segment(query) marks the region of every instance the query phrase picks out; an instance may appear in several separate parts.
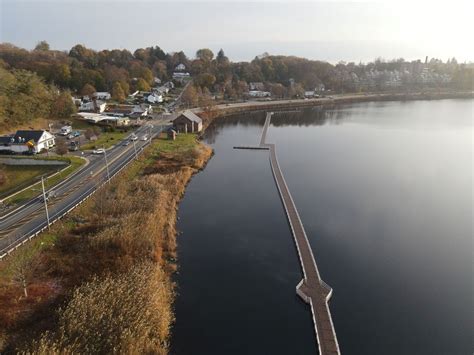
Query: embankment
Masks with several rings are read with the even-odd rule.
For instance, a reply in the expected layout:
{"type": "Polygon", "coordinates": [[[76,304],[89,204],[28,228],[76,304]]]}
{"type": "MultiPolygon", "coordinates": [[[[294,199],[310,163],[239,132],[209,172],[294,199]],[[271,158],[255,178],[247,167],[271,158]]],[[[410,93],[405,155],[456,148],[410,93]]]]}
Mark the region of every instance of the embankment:
{"type": "Polygon", "coordinates": [[[41,354],[62,353],[167,353],[170,328],[174,318],[172,309],[173,287],[170,276],[176,268],[176,216],[178,204],[192,175],[204,167],[212,154],[212,149],[197,141],[195,135],[179,135],[176,141],[161,139],[154,140],[145,153],[107,186],[97,192],[94,197],[53,226],[52,230],[19,250],[0,264],[0,330],[0,351],[16,352],[25,351],[41,354]]]}
{"type": "Polygon", "coordinates": [[[473,92],[420,92],[416,93],[392,93],[370,94],[343,94],[330,97],[319,98],[303,100],[299,99],[291,100],[259,101],[250,101],[237,103],[218,105],[211,110],[207,111],[203,111],[199,108],[194,111],[204,118],[204,127],[207,127],[216,117],[222,117],[234,114],[255,111],[278,111],[291,110],[319,106],[328,106],[361,102],[394,101],[425,100],[453,99],[457,98],[464,99],[470,99],[474,98],[473,92]]]}

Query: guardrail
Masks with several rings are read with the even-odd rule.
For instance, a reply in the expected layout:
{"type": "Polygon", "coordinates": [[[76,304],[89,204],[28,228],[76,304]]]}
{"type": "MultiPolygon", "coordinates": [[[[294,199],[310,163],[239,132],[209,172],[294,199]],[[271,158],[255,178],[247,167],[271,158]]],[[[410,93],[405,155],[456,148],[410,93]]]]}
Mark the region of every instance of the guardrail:
{"type": "MultiPolygon", "coordinates": [[[[45,221],[29,232],[24,234],[7,246],[0,250],[0,260],[6,257],[12,252],[41,233],[48,228],[48,223],[45,221]]],[[[55,213],[50,220],[50,225],[55,223],[78,206],[84,202],[107,183],[109,179],[105,179],[105,181],[95,185],[90,188],[82,194],[81,194],[79,202],[74,201],[55,213]]],[[[133,152],[128,160],[124,161],[112,175],[110,175],[110,180],[119,173],[129,164],[134,160],[135,153],[133,152]]],[[[151,144],[152,139],[162,132],[160,131],[149,138],[147,145],[151,144]]],[[[137,154],[142,154],[146,145],[144,145],[137,152],[137,154]]]]}

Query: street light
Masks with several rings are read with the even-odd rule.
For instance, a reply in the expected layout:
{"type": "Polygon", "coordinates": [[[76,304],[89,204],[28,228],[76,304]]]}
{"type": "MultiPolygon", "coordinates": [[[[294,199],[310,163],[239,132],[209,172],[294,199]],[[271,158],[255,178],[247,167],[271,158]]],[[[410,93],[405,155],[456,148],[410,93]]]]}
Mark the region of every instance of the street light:
{"type": "Polygon", "coordinates": [[[138,159],[136,145],[136,140],[134,139],[132,139],[134,147],[135,157],[135,159],[138,159]]]}
{"type": "Polygon", "coordinates": [[[103,145],[104,152],[104,156],[106,164],[107,176],[108,181],[110,184],[110,175],[108,163],[107,157],[107,153],[105,147],[105,145],[103,145]]]}
{"type": "Polygon", "coordinates": [[[43,193],[43,199],[45,207],[46,214],[47,220],[48,229],[50,229],[50,222],[48,209],[46,195],[45,191],[44,180],[43,176],[41,176],[42,189],[43,193]]]}

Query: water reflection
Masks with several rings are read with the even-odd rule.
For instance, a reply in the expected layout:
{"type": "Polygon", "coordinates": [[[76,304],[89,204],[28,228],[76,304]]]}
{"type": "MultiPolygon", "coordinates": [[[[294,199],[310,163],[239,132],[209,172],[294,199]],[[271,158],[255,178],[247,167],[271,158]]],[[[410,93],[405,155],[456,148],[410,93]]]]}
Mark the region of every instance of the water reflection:
{"type": "MultiPolygon", "coordinates": [[[[267,141],[278,143],[279,161],[309,237],[323,278],[334,288],[331,310],[343,354],[469,354],[474,347],[472,336],[473,284],[472,273],[472,182],[473,132],[472,101],[445,100],[435,101],[368,103],[332,108],[315,108],[296,113],[274,114],[267,141]]],[[[183,233],[179,240],[180,273],[177,280],[180,294],[176,303],[176,323],[173,342],[175,354],[315,354],[314,336],[307,307],[296,297],[294,289],[301,276],[296,251],[272,177],[266,152],[234,151],[231,146],[257,142],[266,115],[262,112],[217,119],[206,133],[206,141],[212,144],[216,154],[203,172],[192,179],[179,211],[179,228],[183,233]]]]}

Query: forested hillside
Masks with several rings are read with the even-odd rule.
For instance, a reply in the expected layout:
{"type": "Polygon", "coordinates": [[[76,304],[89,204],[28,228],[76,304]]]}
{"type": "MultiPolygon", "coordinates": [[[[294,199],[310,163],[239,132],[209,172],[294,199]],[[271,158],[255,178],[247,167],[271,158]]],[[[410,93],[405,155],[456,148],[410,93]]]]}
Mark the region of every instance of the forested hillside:
{"type": "Polygon", "coordinates": [[[231,62],[222,49],[216,55],[208,48],[197,50],[194,58],[189,58],[182,52],[166,53],[158,46],[138,49],[133,52],[121,49],[95,51],[79,44],[66,51],[51,50],[47,42],[39,42],[34,50],[26,50],[7,43],[0,44],[0,116],[2,125],[23,122],[49,114],[66,117],[74,109],[66,99],[67,91],[80,95],[88,95],[96,91],[110,91],[113,96],[122,98],[135,90],[148,91],[156,83],[155,79],[171,80],[177,64],[183,64],[194,80],[194,90],[212,93],[224,99],[240,99],[248,92],[250,83],[258,82],[276,98],[283,97],[302,97],[305,90],[313,90],[317,87],[323,87],[331,92],[359,92],[437,90],[473,90],[473,64],[459,64],[454,57],[445,62],[435,58],[413,61],[398,59],[387,61],[378,59],[370,63],[349,63],[341,62],[335,65],[326,62],[289,56],[273,56],[266,54],[256,57],[250,62],[231,62]]]}

